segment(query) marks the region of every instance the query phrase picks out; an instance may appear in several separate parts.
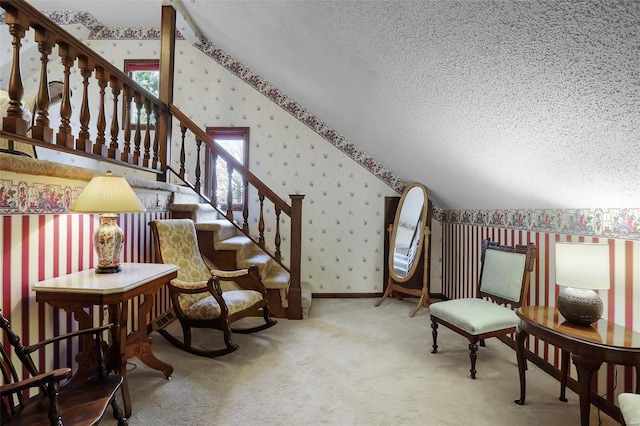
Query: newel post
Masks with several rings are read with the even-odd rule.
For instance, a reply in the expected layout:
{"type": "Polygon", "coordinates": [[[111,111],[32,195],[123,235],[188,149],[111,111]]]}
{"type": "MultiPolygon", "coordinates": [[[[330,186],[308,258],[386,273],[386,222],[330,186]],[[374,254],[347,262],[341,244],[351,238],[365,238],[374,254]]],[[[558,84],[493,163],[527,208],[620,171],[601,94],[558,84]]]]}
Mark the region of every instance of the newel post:
{"type": "Polygon", "coordinates": [[[288,309],[288,319],[302,319],[302,303],[301,280],[302,230],[302,201],[305,195],[291,194],[291,235],[290,248],[291,252],[290,267],[290,285],[288,297],[289,302],[288,309]]]}

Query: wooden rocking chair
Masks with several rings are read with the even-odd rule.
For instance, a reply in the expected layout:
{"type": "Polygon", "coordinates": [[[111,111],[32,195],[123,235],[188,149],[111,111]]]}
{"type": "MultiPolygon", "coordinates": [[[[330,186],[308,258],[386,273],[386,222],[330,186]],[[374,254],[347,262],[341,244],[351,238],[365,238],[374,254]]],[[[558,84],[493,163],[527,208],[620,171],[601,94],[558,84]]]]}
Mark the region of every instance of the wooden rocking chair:
{"type": "Polygon", "coordinates": [[[13,364],[10,350],[0,345],[0,367],[3,383],[0,387],[0,422],[3,426],[14,425],[96,425],[103,416],[108,406],[112,405],[114,418],[118,420],[118,425],[123,426],[128,424],[116,401],[116,393],[120,388],[123,381],[122,375],[106,374],[102,352],[103,341],[102,336],[103,332],[109,329],[110,325],[68,333],[26,347],[21,344],[20,339],[11,329],[9,322],[4,316],[0,315],[0,324],[4,337],[13,348],[13,351],[31,377],[19,381],[16,368],[13,364]],[[75,375],[68,384],[59,385],[71,377],[71,368],[61,368],[41,373],[37,370],[30,354],[52,343],[70,339],[77,336],[85,336],[85,341],[93,343],[94,348],[86,348],[81,356],[95,356],[94,365],[96,371],[84,371],[75,375]],[[25,392],[32,388],[39,388],[39,393],[29,398],[25,397],[25,392]]]}
{"type": "Polygon", "coordinates": [[[165,219],[150,222],[155,245],[156,262],[175,264],[180,267],[177,278],[171,281],[168,286],[174,310],[183,330],[183,342],[164,329],[158,329],[159,333],[175,346],[193,354],[208,357],[215,357],[227,354],[238,349],[231,339],[231,333],[250,333],[266,329],[278,323],[271,318],[266,300],[266,290],[256,266],[247,269],[232,271],[210,270],[200,254],[194,222],[189,219],[165,219]],[[191,327],[200,328],[211,328],[223,331],[225,348],[214,350],[206,350],[192,347],[191,327]],[[265,323],[255,327],[244,329],[232,329],[230,324],[243,318],[262,315],[265,323]],[[223,292],[222,281],[226,284],[223,292]]]}

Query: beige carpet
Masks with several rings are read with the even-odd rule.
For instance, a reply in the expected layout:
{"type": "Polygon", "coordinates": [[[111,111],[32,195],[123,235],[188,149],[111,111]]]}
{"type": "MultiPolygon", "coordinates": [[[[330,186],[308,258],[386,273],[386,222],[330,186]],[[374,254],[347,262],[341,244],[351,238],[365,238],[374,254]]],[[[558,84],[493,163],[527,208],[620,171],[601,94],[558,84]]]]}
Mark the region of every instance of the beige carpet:
{"type": "MultiPolygon", "coordinates": [[[[161,373],[150,369],[134,357],[128,373],[133,408],[130,425],[457,425],[579,425],[579,407],[577,395],[569,390],[567,404],[558,401],[559,383],[530,363],[527,375],[527,405],[518,407],[513,401],[520,395],[515,352],[496,339],[487,340],[487,347],[479,350],[476,381],[469,377],[468,341],[443,327],[439,328],[439,353],[430,354],[432,342],[428,310],[423,308],[414,318],[407,317],[415,302],[390,299],[378,308],[373,307],[376,299],[314,299],[309,319],[298,321],[279,320],[279,324],[265,331],[248,335],[235,334],[233,340],[241,347],[238,351],[217,359],[202,358],[177,350],[156,333],[152,333],[154,354],[175,367],[172,381],[166,380],[161,373]]],[[[208,340],[218,345],[222,342],[220,332],[199,330],[194,337],[204,346],[208,340]]],[[[601,425],[618,424],[602,412],[601,425]]],[[[115,425],[110,410],[101,424],[115,425]]],[[[598,425],[598,411],[592,408],[592,425],[598,425]]],[[[174,331],[180,330],[175,321],[169,328],[174,331]]]]}

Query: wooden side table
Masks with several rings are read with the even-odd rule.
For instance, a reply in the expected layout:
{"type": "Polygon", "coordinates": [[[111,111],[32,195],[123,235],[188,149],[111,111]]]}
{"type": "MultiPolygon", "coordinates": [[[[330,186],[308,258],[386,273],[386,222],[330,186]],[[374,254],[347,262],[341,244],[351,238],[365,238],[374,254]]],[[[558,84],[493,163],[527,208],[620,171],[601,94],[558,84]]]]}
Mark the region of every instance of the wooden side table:
{"type": "MultiPolygon", "coordinates": [[[[109,307],[109,320],[113,325],[109,361],[112,368],[124,378],[122,389],[125,417],[130,417],[132,409],[126,373],[126,363],[129,358],[136,357],[150,367],[160,371],[170,380],[174,367],[156,358],[151,351],[151,341],[147,335],[147,317],[154,303],[155,295],[162,286],[177,276],[178,267],[170,264],[122,263],[122,272],[111,274],[97,274],[91,269],[35,283],[32,289],[36,292],[36,301],[47,303],[73,314],[81,329],[90,328],[94,323],[93,317],[83,309],[95,305],[109,307]],[[142,297],[139,305],[137,329],[127,336],[129,301],[138,295],[142,297]]],[[[75,377],[81,377],[86,368],[82,364],[83,357],[78,357],[79,370],[75,377]]],[[[90,347],[85,343],[84,348],[90,347]]]]}
{"type": "Polygon", "coordinates": [[[636,370],[636,393],[640,393],[640,333],[625,327],[602,319],[593,325],[588,327],[569,324],[555,307],[537,306],[527,306],[516,310],[520,322],[516,336],[516,348],[520,380],[520,398],[514,402],[522,406],[525,402],[526,384],[525,371],[526,367],[525,340],[529,334],[561,349],[561,389],[560,400],[566,401],[565,395],[569,366],[569,354],[577,370],[580,406],[581,426],[589,425],[592,378],[603,362],[635,366],[636,370]]]}

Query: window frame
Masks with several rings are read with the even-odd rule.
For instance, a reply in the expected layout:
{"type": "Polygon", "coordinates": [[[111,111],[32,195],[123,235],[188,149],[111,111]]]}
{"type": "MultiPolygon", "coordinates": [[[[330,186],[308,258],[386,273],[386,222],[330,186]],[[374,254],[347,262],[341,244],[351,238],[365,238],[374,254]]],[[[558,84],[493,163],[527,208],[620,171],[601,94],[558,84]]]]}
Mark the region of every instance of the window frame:
{"type": "MultiPolygon", "coordinates": [[[[133,79],[132,73],[138,71],[157,71],[159,76],[160,70],[160,63],[158,59],[124,59],[124,73],[128,76],[133,79]]],[[[130,114],[131,128],[133,130],[137,128],[137,124],[135,120],[136,114],[136,107],[132,94],[130,114]]],[[[126,125],[125,120],[125,98],[123,95],[122,100],[123,105],[122,112],[122,129],[126,125]]],[[[140,127],[142,129],[147,129],[146,121],[141,120],[140,127]]],[[[156,125],[152,122],[149,127],[150,130],[154,130],[156,125]]],[[[159,93],[156,94],[158,98],[159,93]]]]}
{"type": "MultiPolygon", "coordinates": [[[[249,170],[249,161],[250,127],[206,127],[206,132],[212,140],[221,139],[237,140],[242,138],[243,142],[242,152],[243,150],[243,161],[240,162],[249,170]]],[[[218,203],[217,197],[212,192],[213,150],[205,143],[204,186],[204,193],[208,195],[211,200],[215,199],[216,206],[226,205],[226,198],[223,203],[218,203]]],[[[241,199],[241,203],[232,203],[232,211],[242,211],[248,200],[248,194],[246,193],[243,179],[241,199]]]]}

